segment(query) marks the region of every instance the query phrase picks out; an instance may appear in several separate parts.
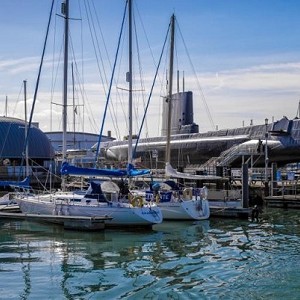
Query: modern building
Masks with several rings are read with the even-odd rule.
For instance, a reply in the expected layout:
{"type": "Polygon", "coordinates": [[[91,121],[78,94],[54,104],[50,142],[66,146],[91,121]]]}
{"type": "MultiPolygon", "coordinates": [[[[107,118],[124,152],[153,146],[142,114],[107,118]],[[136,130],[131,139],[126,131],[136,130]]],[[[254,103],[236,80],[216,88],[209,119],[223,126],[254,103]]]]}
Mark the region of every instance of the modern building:
{"type": "Polygon", "coordinates": [[[27,152],[29,170],[32,173],[36,166],[39,166],[47,168],[53,160],[55,156],[55,152],[48,137],[36,126],[32,126],[29,130],[27,148],[25,145],[25,138],[27,129],[25,126],[25,121],[16,118],[6,117],[0,117],[0,179],[13,179],[20,176],[25,175],[26,153],[27,152]]]}

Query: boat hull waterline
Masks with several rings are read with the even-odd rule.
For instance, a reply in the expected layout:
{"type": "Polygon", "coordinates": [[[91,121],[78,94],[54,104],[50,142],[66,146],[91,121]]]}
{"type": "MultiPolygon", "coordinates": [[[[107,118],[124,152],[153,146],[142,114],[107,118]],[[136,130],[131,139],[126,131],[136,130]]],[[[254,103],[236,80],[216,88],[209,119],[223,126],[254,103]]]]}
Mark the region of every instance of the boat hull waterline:
{"type": "Polygon", "coordinates": [[[30,196],[16,199],[22,213],[54,215],[79,216],[93,217],[98,216],[106,216],[112,219],[104,221],[106,226],[149,226],[161,223],[163,219],[161,210],[155,205],[148,204],[142,207],[133,207],[131,204],[127,203],[100,202],[96,204],[92,203],[92,201],[87,205],[80,203],[73,202],[69,199],[65,200],[59,200],[51,201],[49,196],[43,197],[30,196]]]}

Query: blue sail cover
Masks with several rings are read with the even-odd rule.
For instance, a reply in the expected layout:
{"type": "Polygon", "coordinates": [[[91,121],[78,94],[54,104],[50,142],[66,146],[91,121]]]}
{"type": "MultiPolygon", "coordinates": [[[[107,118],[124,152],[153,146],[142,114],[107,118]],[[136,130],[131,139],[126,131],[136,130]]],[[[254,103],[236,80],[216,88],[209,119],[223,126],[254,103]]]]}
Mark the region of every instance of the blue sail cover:
{"type": "Polygon", "coordinates": [[[0,186],[14,186],[29,187],[30,182],[30,178],[28,177],[27,176],[24,180],[20,181],[0,181],[0,186]]]}
{"type": "Polygon", "coordinates": [[[127,174],[126,170],[112,169],[105,169],[85,168],[77,167],[69,165],[66,161],[62,165],[61,170],[61,174],[63,175],[92,176],[114,176],[118,177],[122,176],[126,176],[127,174]]]}
{"type": "Polygon", "coordinates": [[[145,175],[150,173],[150,170],[138,170],[133,167],[133,165],[129,164],[127,168],[127,170],[116,169],[112,169],[104,168],[106,169],[85,168],[77,167],[69,165],[67,162],[62,163],[61,172],[62,175],[87,176],[101,176],[118,177],[122,177],[129,176],[129,177],[145,175]]]}
{"type": "Polygon", "coordinates": [[[134,168],[135,167],[131,164],[128,164],[127,169],[127,174],[129,177],[140,176],[150,174],[150,170],[148,169],[139,170],[134,168]]]}

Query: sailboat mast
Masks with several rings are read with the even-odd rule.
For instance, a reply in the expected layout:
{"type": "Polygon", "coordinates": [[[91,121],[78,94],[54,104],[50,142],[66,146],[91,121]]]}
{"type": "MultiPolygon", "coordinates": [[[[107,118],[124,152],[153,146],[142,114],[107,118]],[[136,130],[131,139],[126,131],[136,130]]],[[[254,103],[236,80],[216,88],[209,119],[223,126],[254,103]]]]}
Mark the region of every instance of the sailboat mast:
{"type": "Polygon", "coordinates": [[[73,113],[73,145],[74,149],[76,145],[76,130],[75,126],[76,112],[77,110],[75,104],[75,87],[74,74],[73,63],[71,64],[72,76],[72,91],[73,107],[72,105],[73,113]]]}
{"type": "MultiPolygon", "coordinates": [[[[27,81],[25,80],[23,81],[24,87],[24,109],[25,131],[25,139],[27,136],[28,131],[27,116],[27,81]]],[[[28,152],[28,143],[26,143],[25,155],[26,171],[26,177],[30,176],[29,175],[29,169],[28,152]]]]}
{"type": "Polygon", "coordinates": [[[5,107],[5,117],[7,117],[8,109],[8,97],[6,94],[5,107]]]}
{"type": "Polygon", "coordinates": [[[65,0],[65,1],[62,6],[63,10],[62,13],[64,14],[65,18],[65,23],[64,44],[64,65],[63,86],[63,137],[63,146],[62,153],[63,154],[62,158],[64,162],[66,159],[66,145],[67,123],[67,95],[68,73],[68,44],[69,22],[69,0],[65,0]]]}
{"type": "Polygon", "coordinates": [[[129,16],[128,14],[129,21],[128,19],[129,29],[129,70],[127,74],[127,80],[129,84],[129,92],[128,115],[128,119],[129,125],[128,123],[129,128],[128,141],[128,164],[132,164],[132,112],[132,0],[128,0],[128,4],[129,16]]]}
{"type": "MultiPolygon", "coordinates": [[[[68,45],[69,23],[69,0],[65,0],[65,1],[62,5],[62,13],[65,17],[65,22],[64,43],[64,65],[63,86],[63,109],[62,113],[63,121],[63,133],[62,137],[63,141],[62,154],[62,161],[65,162],[66,160],[66,151],[67,129],[67,98],[68,70],[68,45]]],[[[62,188],[64,191],[65,185],[65,181],[63,176],[62,181],[62,188]]]]}
{"type": "Polygon", "coordinates": [[[175,15],[173,14],[171,18],[171,25],[170,46],[170,51],[169,72],[168,93],[167,99],[168,105],[167,126],[167,135],[166,152],[165,163],[170,163],[170,146],[171,130],[171,126],[172,106],[172,95],[173,75],[173,71],[174,51],[174,43],[175,23],[175,15]]]}

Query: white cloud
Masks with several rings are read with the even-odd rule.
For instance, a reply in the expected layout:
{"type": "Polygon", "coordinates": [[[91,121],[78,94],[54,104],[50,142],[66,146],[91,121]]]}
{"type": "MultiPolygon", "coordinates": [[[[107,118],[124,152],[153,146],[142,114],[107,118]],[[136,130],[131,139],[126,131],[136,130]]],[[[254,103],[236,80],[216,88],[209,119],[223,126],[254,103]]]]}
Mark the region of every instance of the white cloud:
{"type": "MultiPolygon", "coordinates": [[[[255,124],[262,123],[265,117],[278,119],[285,115],[291,118],[295,116],[300,95],[300,62],[292,62],[288,63],[268,64],[255,65],[248,68],[240,68],[229,70],[219,70],[215,72],[198,74],[198,81],[192,76],[185,74],[185,89],[194,91],[194,120],[199,126],[201,131],[212,130],[217,124],[219,128],[226,128],[240,126],[244,123],[249,124],[252,118],[255,124]],[[210,114],[214,124],[210,123],[210,114]]],[[[14,110],[10,108],[15,104],[14,115],[23,118],[23,94],[19,91],[24,77],[28,79],[28,113],[31,111],[29,107],[33,94],[39,60],[35,57],[14,60],[0,60],[0,76],[1,94],[9,85],[10,113],[14,110]]],[[[49,71],[53,64],[50,59],[46,59],[43,71],[44,76],[39,90],[35,108],[34,121],[40,122],[40,128],[46,131],[50,131],[50,116],[52,116],[52,130],[61,130],[61,107],[52,105],[52,115],[50,109],[50,100],[61,104],[61,84],[57,82],[55,91],[51,96],[50,89],[50,81],[52,75],[49,71]],[[45,83],[45,76],[48,78],[45,83]]],[[[86,95],[82,117],[77,116],[78,120],[86,131],[97,133],[100,127],[106,98],[98,75],[90,69],[84,88],[86,95]]],[[[150,137],[159,134],[161,122],[161,96],[165,93],[164,76],[161,75],[155,87],[151,101],[147,121],[150,137]]],[[[114,101],[117,125],[113,125],[110,114],[108,113],[104,131],[111,130],[114,136],[125,136],[127,131],[126,118],[123,112],[127,113],[127,92],[123,90],[124,103],[122,108],[120,103],[120,99],[115,96],[115,87],[112,92],[112,101],[114,101]],[[115,127],[119,127],[120,133],[115,132],[115,127]]],[[[144,91],[146,101],[152,81],[152,71],[150,75],[144,72],[145,91],[144,91]]],[[[142,117],[143,107],[138,107],[140,122],[142,117]]],[[[71,124],[72,111],[70,111],[68,117],[71,124]]],[[[5,93],[0,97],[5,100],[5,93]]],[[[138,94],[141,102],[141,93],[138,94]]],[[[82,104],[83,100],[77,99],[82,104]]],[[[86,60],[86,64],[92,61],[86,60]]]]}
{"type": "Polygon", "coordinates": [[[216,124],[220,128],[227,128],[241,126],[243,123],[249,125],[251,118],[256,124],[263,123],[264,117],[278,119],[285,115],[291,118],[295,117],[295,111],[297,107],[300,96],[300,63],[273,64],[254,66],[250,68],[230,70],[224,70],[217,73],[207,73],[199,75],[198,80],[201,86],[205,99],[199,91],[197,83],[190,77],[186,78],[188,89],[192,90],[194,94],[194,121],[200,125],[202,131],[214,129],[216,124]],[[205,106],[208,105],[211,116],[214,121],[214,126],[210,123],[205,106]]]}

